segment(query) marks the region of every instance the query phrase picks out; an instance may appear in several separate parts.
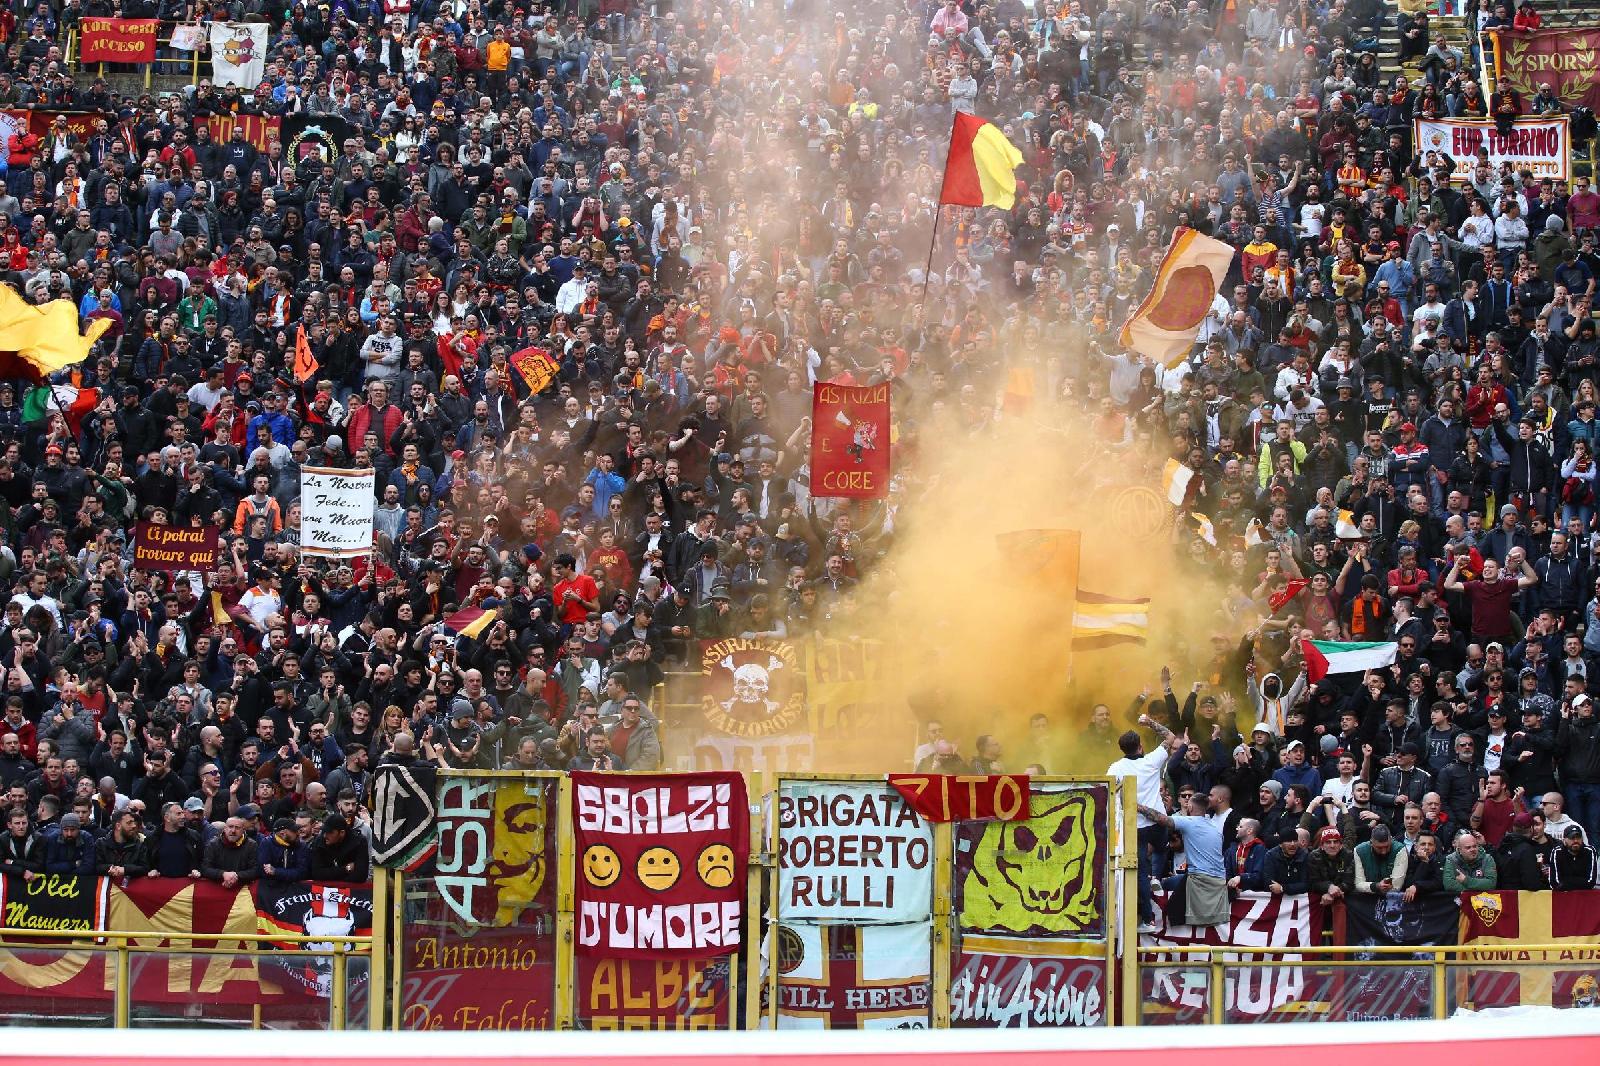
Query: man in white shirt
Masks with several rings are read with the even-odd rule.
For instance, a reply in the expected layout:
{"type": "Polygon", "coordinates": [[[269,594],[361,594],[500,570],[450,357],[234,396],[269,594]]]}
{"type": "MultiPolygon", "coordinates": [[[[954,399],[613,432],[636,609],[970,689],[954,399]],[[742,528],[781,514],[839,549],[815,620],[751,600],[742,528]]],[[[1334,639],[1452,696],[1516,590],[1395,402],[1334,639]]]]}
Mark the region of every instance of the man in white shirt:
{"type": "MultiPolygon", "coordinates": [[[[1156,810],[1165,810],[1161,792],[1161,781],[1165,765],[1180,741],[1173,732],[1146,714],[1138,718],[1139,724],[1154,731],[1163,743],[1149,755],[1144,752],[1142,737],[1131,729],[1120,736],[1118,744],[1124,756],[1108,768],[1107,775],[1115,779],[1133,776],[1136,787],[1135,801],[1138,807],[1156,810]]],[[[1137,840],[1139,863],[1139,908],[1140,932],[1154,932],[1160,929],[1154,918],[1150,884],[1152,874],[1151,851],[1164,840],[1165,830],[1141,810],[1137,818],[1137,840]]]]}
{"type": "Polygon", "coordinates": [[[1583,835],[1583,844],[1588,845],[1587,835],[1582,826],[1564,813],[1565,799],[1559,791],[1550,791],[1541,796],[1540,811],[1545,819],[1545,831],[1547,836],[1555,840],[1561,840],[1569,826],[1576,826],[1583,835]]]}

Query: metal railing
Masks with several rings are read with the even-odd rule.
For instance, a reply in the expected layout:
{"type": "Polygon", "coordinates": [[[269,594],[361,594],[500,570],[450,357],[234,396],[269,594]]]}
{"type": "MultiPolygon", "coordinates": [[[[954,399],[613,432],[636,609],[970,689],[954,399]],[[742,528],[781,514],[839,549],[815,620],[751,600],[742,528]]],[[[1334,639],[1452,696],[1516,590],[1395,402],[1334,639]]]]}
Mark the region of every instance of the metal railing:
{"type": "Polygon", "coordinates": [[[1137,949],[1138,989],[1143,1002],[1138,1019],[1123,1018],[1124,1024],[1159,1024],[1162,1015],[1183,1013],[1179,1007],[1162,1003],[1153,991],[1175,974],[1204,979],[1203,1010],[1193,1004],[1180,1022],[1200,1021],[1212,1024],[1300,1020],[1321,1015],[1323,1020],[1361,1020],[1371,1013],[1358,1008],[1351,1017],[1352,990],[1390,974],[1403,980],[1405,970],[1426,987],[1427,1003],[1414,994],[1408,1003],[1393,991],[1377,993],[1398,1011],[1393,1016],[1446,1019],[1458,1008],[1511,1005],[1499,1002],[1474,1003],[1472,990],[1476,976],[1540,980],[1558,969],[1586,968],[1586,963],[1558,961],[1571,956],[1573,945],[1529,944],[1515,946],[1516,961],[1501,959],[1507,948],[1454,945],[1317,945],[1268,947],[1187,945],[1149,946],[1137,949]],[[1237,990],[1247,976],[1259,979],[1264,970],[1296,971],[1295,987],[1311,987],[1306,974],[1325,975],[1327,983],[1301,995],[1284,1011],[1263,1010],[1252,1017],[1235,1006],[1241,996],[1237,990]]]}
{"type": "Polygon", "coordinates": [[[248,957],[257,963],[275,958],[281,961],[288,952],[280,949],[267,950],[250,945],[294,945],[294,955],[328,959],[331,972],[328,1006],[328,1029],[345,1030],[349,1014],[349,960],[354,956],[378,962],[383,951],[374,952],[374,936],[313,936],[290,934],[187,933],[166,931],[73,931],[6,928],[0,931],[0,950],[14,950],[113,955],[112,1024],[121,1029],[129,1026],[133,1016],[134,984],[131,973],[134,955],[173,957],[216,956],[248,957]],[[238,946],[195,947],[197,943],[238,946]],[[175,948],[174,942],[188,946],[175,948]]]}

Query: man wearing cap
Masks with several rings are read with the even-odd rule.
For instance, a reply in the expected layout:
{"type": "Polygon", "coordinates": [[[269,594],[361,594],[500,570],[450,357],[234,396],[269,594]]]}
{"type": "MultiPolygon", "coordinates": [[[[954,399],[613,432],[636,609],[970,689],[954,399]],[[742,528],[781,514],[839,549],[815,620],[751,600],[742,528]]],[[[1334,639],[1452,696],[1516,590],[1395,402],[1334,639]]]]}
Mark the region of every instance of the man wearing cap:
{"type": "Polygon", "coordinates": [[[1581,830],[1575,825],[1569,825],[1561,834],[1559,845],[1551,856],[1550,874],[1551,888],[1557,891],[1578,891],[1600,887],[1600,864],[1597,860],[1595,848],[1586,844],[1581,830]]]}
{"type": "Polygon", "coordinates": [[[1346,898],[1355,890],[1355,868],[1353,855],[1344,845],[1343,837],[1339,829],[1328,825],[1316,833],[1316,850],[1309,857],[1307,864],[1307,882],[1309,893],[1318,897],[1325,906],[1346,898]]]}
{"type": "Polygon", "coordinates": [[[363,883],[370,878],[369,846],[363,837],[350,831],[350,824],[340,814],[331,814],[323,821],[321,834],[311,846],[309,856],[309,876],[316,881],[363,883]]]}
{"type": "Polygon", "coordinates": [[[1535,826],[1534,817],[1526,812],[1519,812],[1513,817],[1505,835],[1494,851],[1498,880],[1498,888],[1504,890],[1548,890],[1550,886],[1545,872],[1541,867],[1537,850],[1530,838],[1535,826]]]}
{"type": "Polygon", "coordinates": [[[1374,803],[1384,815],[1391,828],[1396,830],[1400,828],[1404,812],[1409,805],[1420,804],[1423,797],[1433,786],[1432,774],[1417,765],[1423,749],[1416,741],[1407,741],[1400,746],[1396,764],[1385,767],[1379,772],[1373,794],[1374,803]]]}
{"type": "Polygon", "coordinates": [[[1561,771],[1562,795],[1571,818],[1583,828],[1586,843],[1600,841],[1600,720],[1593,699],[1584,693],[1571,699],[1570,705],[1562,706],[1558,732],[1557,750],[1561,752],[1561,771]]]}
{"type": "Polygon", "coordinates": [[[1557,789],[1556,770],[1558,731],[1547,719],[1545,711],[1530,700],[1523,705],[1521,727],[1512,733],[1503,755],[1501,768],[1518,791],[1530,796],[1540,795],[1557,789]]]}
{"type": "Polygon", "coordinates": [[[261,872],[258,856],[259,844],[255,821],[256,812],[254,806],[247,804],[240,807],[234,816],[227,819],[222,830],[204,848],[201,869],[202,876],[227,888],[235,887],[256,880],[261,872]]]}
{"type": "Polygon", "coordinates": [[[296,823],[292,817],[279,817],[273,823],[271,834],[262,836],[259,842],[260,875],[267,880],[285,883],[306,880],[309,872],[309,857],[305,846],[301,841],[296,823]]]}
{"type": "Polygon", "coordinates": [[[1322,793],[1323,781],[1320,771],[1307,763],[1305,746],[1299,739],[1289,741],[1283,752],[1284,763],[1273,775],[1273,779],[1283,785],[1285,789],[1298,784],[1302,786],[1313,796],[1322,793]]]}
{"type": "Polygon", "coordinates": [[[86,876],[93,875],[95,866],[95,842],[93,836],[84,830],[82,820],[78,814],[70,811],[61,817],[55,833],[45,838],[44,869],[45,874],[80,875],[86,876]]]}

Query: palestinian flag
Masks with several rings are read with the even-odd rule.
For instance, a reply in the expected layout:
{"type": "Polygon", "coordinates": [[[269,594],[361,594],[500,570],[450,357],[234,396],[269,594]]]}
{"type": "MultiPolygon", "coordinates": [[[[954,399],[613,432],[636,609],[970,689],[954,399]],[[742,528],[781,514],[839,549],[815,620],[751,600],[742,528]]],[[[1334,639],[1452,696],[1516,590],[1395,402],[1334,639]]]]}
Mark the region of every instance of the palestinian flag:
{"type": "Polygon", "coordinates": [[[485,629],[491,625],[498,616],[497,611],[474,607],[469,607],[458,611],[444,619],[445,626],[463,637],[476,637],[485,629]]]}
{"type": "Polygon", "coordinates": [[[1302,640],[1301,645],[1308,680],[1315,683],[1330,674],[1358,672],[1389,666],[1394,663],[1397,651],[1397,642],[1343,642],[1302,640]]]}
{"type": "Polygon", "coordinates": [[[1149,598],[1115,597],[1092,592],[1080,588],[1077,593],[1073,619],[1073,651],[1081,651],[1101,649],[1121,644],[1145,644],[1149,627],[1149,598]]]}
{"type": "Polygon", "coordinates": [[[1600,952],[1600,890],[1560,891],[1497,891],[1463,892],[1460,897],[1459,940],[1463,948],[1457,958],[1463,962],[1465,989],[1459,993],[1465,1005],[1477,1010],[1497,1006],[1540,1005],[1558,1007],[1600,1007],[1600,965],[1594,960],[1600,952]],[[1529,950],[1529,945],[1549,946],[1555,950],[1529,950]]]}

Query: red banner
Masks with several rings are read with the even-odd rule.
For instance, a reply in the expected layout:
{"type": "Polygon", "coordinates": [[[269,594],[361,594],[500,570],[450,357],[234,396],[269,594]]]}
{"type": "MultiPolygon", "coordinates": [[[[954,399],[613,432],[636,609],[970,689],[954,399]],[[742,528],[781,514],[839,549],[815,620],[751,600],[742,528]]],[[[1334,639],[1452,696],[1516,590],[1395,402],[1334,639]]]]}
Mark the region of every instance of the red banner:
{"type": "Polygon", "coordinates": [[[1529,31],[1497,31],[1492,33],[1498,85],[1517,91],[1526,102],[1538,94],[1540,85],[1549,84],[1555,97],[1568,107],[1587,106],[1600,109],[1600,27],[1569,26],[1560,28],[1529,31]]]}
{"type": "MultiPolygon", "coordinates": [[[[1290,948],[1320,944],[1323,921],[1320,900],[1311,896],[1242,892],[1232,899],[1229,923],[1213,927],[1163,925],[1162,932],[1140,936],[1140,948],[1172,948],[1170,969],[1159,958],[1141,967],[1144,1024],[1169,1025],[1203,1024],[1209,1020],[1209,973],[1204,965],[1197,967],[1182,949],[1192,945],[1223,947],[1237,945],[1290,948]]],[[[1316,968],[1303,963],[1302,956],[1286,952],[1281,966],[1239,967],[1228,972],[1224,991],[1226,1021],[1284,1021],[1326,1014],[1326,1001],[1319,993],[1316,968]]]]}
{"type": "Polygon", "coordinates": [[[80,21],[80,61],[84,63],[149,63],[155,59],[159,21],[155,19],[134,19],[86,17],[80,21]]]}
{"type": "Polygon", "coordinates": [[[281,121],[280,117],[244,114],[238,115],[227,114],[207,117],[204,121],[209,130],[213,141],[219,143],[231,140],[233,129],[237,126],[243,129],[245,140],[260,151],[266,151],[271,142],[279,140],[281,121]]]}
{"type": "Polygon", "coordinates": [[[146,522],[137,522],[134,533],[134,568],[161,571],[210,570],[214,564],[219,535],[219,526],[198,527],[162,525],[146,522]]]}
{"type": "Polygon", "coordinates": [[[1027,775],[979,775],[889,774],[887,780],[922,817],[935,822],[968,821],[1026,821],[1030,816],[1030,783],[1027,775]]]}
{"type": "Polygon", "coordinates": [[[578,954],[614,958],[688,959],[733,954],[741,946],[749,843],[748,804],[743,777],[737,773],[678,774],[630,777],[607,773],[573,772],[573,827],[578,866],[575,895],[578,954]]]}
{"type": "Polygon", "coordinates": [[[729,991],[730,966],[727,959],[655,961],[579,957],[577,961],[577,1024],[581,1030],[719,1030],[732,1028],[729,991]]]}
{"type": "Polygon", "coordinates": [[[810,494],[815,497],[880,498],[888,493],[890,472],[890,387],[887,383],[862,387],[818,383],[814,386],[810,494]]]}

